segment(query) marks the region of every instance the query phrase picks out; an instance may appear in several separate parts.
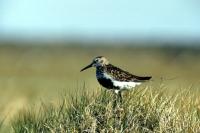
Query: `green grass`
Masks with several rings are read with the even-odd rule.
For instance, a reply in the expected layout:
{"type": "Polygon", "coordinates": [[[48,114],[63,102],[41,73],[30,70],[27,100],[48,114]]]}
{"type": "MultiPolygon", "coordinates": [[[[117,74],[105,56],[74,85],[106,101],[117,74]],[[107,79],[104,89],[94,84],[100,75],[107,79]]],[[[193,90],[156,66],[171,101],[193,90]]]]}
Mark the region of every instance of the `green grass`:
{"type": "Polygon", "coordinates": [[[3,120],[0,120],[0,131],[1,129],[3,124],[3,120]]]}
{"type": "Polygon", "coordinates": [[[147,86],[149,87],[144,87],[138,88],[133,91],[123,93],[123,102],[121,103],[117,102],[116,107],[114,104],[117,96],[110,91],[106,91],[102,90],[98,92],[91,94],[84,92],[80,95],[75,96],[71,96],[70,101],[65,99],[65,97],[62,98],[59,106],[42,104],[39,112],[31,110],[21,112],[17,118],[12,122],[12,127],[15,133],[27,132],[27,133],[31,132],[35,133],[40,132],[62,132],[131,132],[174,132],[178,133],[199,132],[200,126],[200,111],[196,104],[196,98],[190,94],[190,91],[182,91],[175,95],[171,96],[166,96],[164,91],[166,88],[162,86],[158,88],[147,86]]]}

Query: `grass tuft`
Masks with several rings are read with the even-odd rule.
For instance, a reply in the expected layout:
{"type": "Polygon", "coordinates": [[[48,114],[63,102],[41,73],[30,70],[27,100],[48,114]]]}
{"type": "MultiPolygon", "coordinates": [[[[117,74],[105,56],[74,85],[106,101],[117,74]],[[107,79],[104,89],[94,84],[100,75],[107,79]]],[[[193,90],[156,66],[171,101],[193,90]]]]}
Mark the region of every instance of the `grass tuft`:
{"type": "Polygon", "coordinates": [[[96,132],[163,132],[199,132],[200,126],[200,110],[196,105],[193,97],[187,95],[186,92],[179,93],[179,95],[175,95],[170,97],[165,95],[164,91],[156,91],[157,89],[149,87],[144,88],[146,89],[139,88],[132,91],[123,93],[123,100],[121,103],[117,101],[117,105],[113,105],[116,101],[116,95],[109,91],[102,91],[96,94],[90,94],[85,92],[79,96],[71,97],[70,101],[63,98],[58,108],[53,105],[48,105],[42,104],[41,108],[39,112],[31,111],[25,111],[21,112],[17,118],[12,122],[12,127],[15,133],[28,132],[96,132]]]}

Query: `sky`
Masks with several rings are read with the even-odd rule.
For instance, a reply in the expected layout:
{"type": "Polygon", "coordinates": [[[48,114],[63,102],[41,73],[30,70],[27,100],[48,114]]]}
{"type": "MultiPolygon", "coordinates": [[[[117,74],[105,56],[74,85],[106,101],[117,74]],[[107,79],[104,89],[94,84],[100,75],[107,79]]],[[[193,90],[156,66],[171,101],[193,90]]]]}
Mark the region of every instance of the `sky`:
{"type": "Polygon", "coordinates": [[[187,39],[200,39],[200,0],[0,0],[0,38],[35,38],[50,38],[63,37],[74,38],[78,37],[87,38],[151,38],[187,39]]]}

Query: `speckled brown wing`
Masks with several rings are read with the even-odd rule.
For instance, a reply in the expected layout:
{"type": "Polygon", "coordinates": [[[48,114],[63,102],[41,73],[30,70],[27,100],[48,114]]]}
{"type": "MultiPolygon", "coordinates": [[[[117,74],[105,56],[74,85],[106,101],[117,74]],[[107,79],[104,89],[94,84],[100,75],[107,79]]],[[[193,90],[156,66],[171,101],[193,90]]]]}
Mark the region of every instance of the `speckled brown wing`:
{"type": "Polygon", "coordinates": [[[112,65],[113,64],[110,64],[106,65],[106,72],[110,75],[116,80],[120,81],[124,81],[129,82],[127,81],[139,82],[143,82],[147,80],[151,79],[151,77],[142,77],[134,75],[130,73],[119,68],[112,65]]]}

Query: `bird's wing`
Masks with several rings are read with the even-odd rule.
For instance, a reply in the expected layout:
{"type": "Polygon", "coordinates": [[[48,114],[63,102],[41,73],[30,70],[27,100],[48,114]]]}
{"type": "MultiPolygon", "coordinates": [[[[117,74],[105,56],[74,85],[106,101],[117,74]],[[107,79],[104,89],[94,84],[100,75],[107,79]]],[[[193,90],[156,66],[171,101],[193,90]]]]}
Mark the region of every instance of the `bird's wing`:
{"type": "Polygon", "coordinates": [[[108,72],[110,76],[111,75],[115,80],[129,82],[131,81],[136,82],[143,82],[150,79],[152,77],[142,77],[134,75],[130,73],[119,68],[112,65],[113,64],[108,64],[106,67],[107,74],[108,72]]]}

